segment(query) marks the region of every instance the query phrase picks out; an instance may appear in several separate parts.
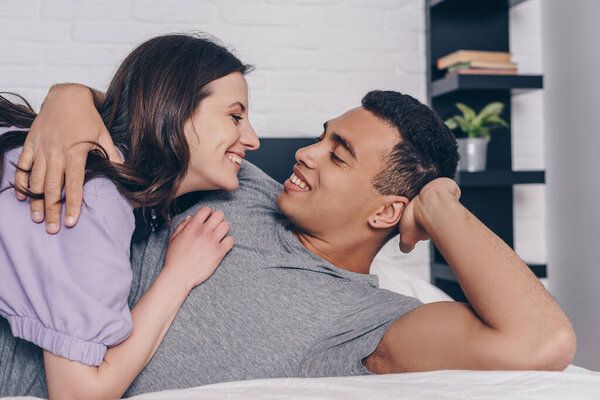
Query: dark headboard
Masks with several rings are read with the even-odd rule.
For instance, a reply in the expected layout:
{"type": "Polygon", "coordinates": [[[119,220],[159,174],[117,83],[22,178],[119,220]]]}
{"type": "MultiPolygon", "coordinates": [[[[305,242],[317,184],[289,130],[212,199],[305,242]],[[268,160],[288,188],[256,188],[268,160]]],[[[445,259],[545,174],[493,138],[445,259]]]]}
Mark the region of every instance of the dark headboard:
{"type": "MultiPolygon", "coordinates": [[[[297,149],[316,143],[314,138],[293,138],[263,138],[259,140],[261,144],[259,150],[247,152],[245,159],[251,162],[259,167],[274,179],[281,183],[291,176],[295,162],[295,153],[297,149]]],[[[180,196],[177,200],[173,213],[175,214],[183,211],[200,201],[204,192],[193,192],[180,196]]],[[[149,231],[144,234],[149,234],[149,231]]]]}
{"type": "Polygon", "coordinates": [[[260,138],[260,148],[255,151],[250,151],[246,153],[246,159],[259,167],[271,177],[281,183],[291,176],[293,167],[296,162],[295,157],[296,150],[315,143],[315,139],[311,138],[260,138]]]}

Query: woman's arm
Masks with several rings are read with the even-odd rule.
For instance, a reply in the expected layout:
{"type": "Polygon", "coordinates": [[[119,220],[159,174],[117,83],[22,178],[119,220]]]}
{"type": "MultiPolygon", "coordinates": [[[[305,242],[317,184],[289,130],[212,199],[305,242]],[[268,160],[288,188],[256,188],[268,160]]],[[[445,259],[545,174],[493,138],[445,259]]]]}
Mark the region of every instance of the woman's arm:
{"type": "Polygon", "coordinates": [[[44,351],[44,358],[48,391],[51,399],[109,399],[121,397],[139,373],[151,359],[165,335],[183,302],[192,288],[208,279],[224,256],[233,247],[233,238],[226,237],[229,227],[222,212],[203,207],[193,217],[189,217],[177,227],[170,239],[163,269],[156,280],[132,310],[133,328],[132,334],[123,342],[107,351],[102,364],[97,367],[88,366],[54,355],[48,351],[44,351]]]}
{"type": "MultiPolygon", "coordinates": [[[[73,226],[79,217],[82,200],[83,186],[87,154],[94,147],[84,141],[97,142],[107,150],[112,161],[121,162],[109,133],[95,107],[92,91],[101,99],[103,94],[78,84],[59,84],[51,88],[37,117],[33,122],[17,164],[20,169],[16,171],[15,184],[21,188],[27,188],[36,193],[45,193],[44,200],[31,199],[31,217],[36,222],[42,222],[46,216],[46,228],[49,233],[56,233],[60,229],[62,205],[60,201],[64,182],[65,187],[66,205],[65,225],[73,226]]],[[[21,200],[25,198],[17,191],[17,198],[21,200]]]]}

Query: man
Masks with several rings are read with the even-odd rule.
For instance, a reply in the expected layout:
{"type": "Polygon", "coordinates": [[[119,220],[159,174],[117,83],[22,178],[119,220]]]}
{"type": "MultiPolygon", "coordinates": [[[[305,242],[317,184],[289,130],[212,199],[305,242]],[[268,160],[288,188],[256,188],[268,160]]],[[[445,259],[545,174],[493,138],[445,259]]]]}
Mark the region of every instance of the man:
{"type": "MultiPolygon", "coordinates": [[[[296,152],[297,163],[283,187],[247,162],[240,171],[238,191],[206,193],[195,206],[174,218],[173,226],[203,206],[225,211],[236,244],[210,279],[190,293],[154,357],[125,394],[129,396],[150,391],[186,387],[231,380],[291,376],[330,376],[452,369],[564,369],[574,356],[575,334],[566,316],[518,256],[459,203],[460,190],[452,180],[456,165],[456,146],[450,131],[431,110],[409,96],[394,92],[372,91],[364,97],[361,106],[325,123],[319,142],[296,152]],[[402,251],[409,252],[419,240],[431,238],[452,267],[471,305],[453,302],[421,304],[418,300],[377,288],[377,278],[368,274],[372,259],[387,240],[399,232],[402,251]]],[[[130,307],[138,300],[160,271],[171,229],[167,225],[132,249],[134,280],[130,297],[130,307]]]]}

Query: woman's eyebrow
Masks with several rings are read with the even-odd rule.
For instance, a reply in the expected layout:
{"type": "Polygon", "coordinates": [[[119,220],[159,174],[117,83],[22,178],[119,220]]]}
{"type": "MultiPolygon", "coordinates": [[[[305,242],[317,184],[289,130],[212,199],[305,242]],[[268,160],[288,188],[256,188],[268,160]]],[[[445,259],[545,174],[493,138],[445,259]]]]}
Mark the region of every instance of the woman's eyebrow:
{"type": "Polygon", "coordinates": [[[245,105],[239,101],[233,103],[228,106],[230,108],[234,108],[232,107],[239,106],[241,109],[243,113],[246,109],[245,105]]]}

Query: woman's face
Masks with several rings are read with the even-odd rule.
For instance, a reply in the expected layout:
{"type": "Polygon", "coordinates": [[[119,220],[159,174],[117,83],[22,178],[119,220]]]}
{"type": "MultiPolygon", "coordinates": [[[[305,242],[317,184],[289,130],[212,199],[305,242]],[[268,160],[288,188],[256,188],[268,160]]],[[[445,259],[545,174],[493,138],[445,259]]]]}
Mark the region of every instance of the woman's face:
{"type": "Polygon", "coordinates": [[[193,191],[223,189],[230,191],[237,189],[238,185],[237,173],[246,151],[255,150],[259,147],[259,140],[248,119],[248,91],[246,82],[242,73],[235,72],[211,82],[208,86],[210,94],[202,100],[198,108],[184,126],[184,130],[190,151],[190,164],[185,177],[177,192],[177,196],[193,191]]]}

